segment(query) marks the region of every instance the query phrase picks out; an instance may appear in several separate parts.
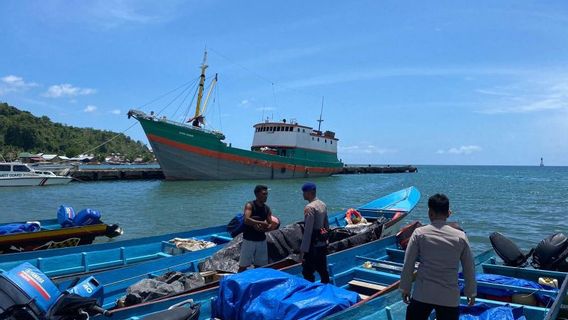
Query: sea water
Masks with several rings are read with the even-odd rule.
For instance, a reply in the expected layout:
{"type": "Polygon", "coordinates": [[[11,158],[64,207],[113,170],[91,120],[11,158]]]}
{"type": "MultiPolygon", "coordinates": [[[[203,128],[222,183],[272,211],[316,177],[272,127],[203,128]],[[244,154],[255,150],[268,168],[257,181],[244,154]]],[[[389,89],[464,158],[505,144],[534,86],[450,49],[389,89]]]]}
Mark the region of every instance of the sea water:
{"type": "MultiPolygon", "coordinates": [[[[422,194],[421,200],[406,221],[417,220],[428,223],[427,202],[429,196],[436,193],[445,193],[450,199],[453,214],[451,220],[456,221],[465,229],[475,253],[490,248],[488,237],[493,231],[499,231],[509,237],[525,250],[535,246],[543,238],[556,232],[568,233],[568,167],[466,166],[418,166],[417,173],[340,175],[310,180],[318,185],[318,197],[326,203],[330,214],[358,206],[389,193],[411,186],[417,187],[422,194]]],[[[172,181],[150,180],[96,182],[73,182],[64,186],[0,188],[0,222],[23,221],[56,218],[59,206],[63,204],[71,206],[77,211],[87,208],[100,210],[105,223],[118,223],[125,231],[124,235],[113,241],[187,230],[225,224],[237,213],[242,212],[245,202],[254,199],[253,190],[256,184],[265,184],[270,188],[268,204],[284,224],[302,220],[304,203],[300,187],[307,179],[289,180],[229,181],[172,181]]]]}

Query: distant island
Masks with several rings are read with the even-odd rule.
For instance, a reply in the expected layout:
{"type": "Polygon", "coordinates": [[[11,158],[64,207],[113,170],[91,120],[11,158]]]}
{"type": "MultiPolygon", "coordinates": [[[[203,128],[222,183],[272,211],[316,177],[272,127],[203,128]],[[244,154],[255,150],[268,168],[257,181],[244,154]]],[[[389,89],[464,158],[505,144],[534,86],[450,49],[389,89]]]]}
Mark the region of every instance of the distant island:
{"type": "Polygon", "coordinates": [[[46,116],[37,117],[29,112],[20,110],[6,103],[0,103],[0,154],[8,161],[17,160],[20,153],[25,152],[35,154],[48,153],[73,158],[106,142],[117,135],[113,140],[89,152],[97,162],[104,162],[106,158],[119,154],[128,162],[132,162],[135,158],[142,162],[148,162],[154,160],[154,156],[148,147],[140,141],[135,141],[126,135],[110,131],[75,127],[53,122],[46,116]]]}

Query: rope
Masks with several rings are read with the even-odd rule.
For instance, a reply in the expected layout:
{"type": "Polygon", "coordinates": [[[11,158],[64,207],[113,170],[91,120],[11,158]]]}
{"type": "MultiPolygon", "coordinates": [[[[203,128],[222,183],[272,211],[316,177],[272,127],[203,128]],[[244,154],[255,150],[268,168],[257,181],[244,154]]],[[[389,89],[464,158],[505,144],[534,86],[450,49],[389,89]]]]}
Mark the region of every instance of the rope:
{"type": "MultiPolygon", "coordinates": [[[[186,87],[181,93],[177,95],[174,99],[158,112],[156,115],[158,115],[182,95],[185,91],[190,89],[189,85],[193,83],[193,84],[197,83],[198,77],[179,86],[142,105],[140,107],[142,108],[151,104],[180,89],[181,88],[186,87]]],[[[100,144],[95,147],[81,153],[82,154],[87,154],[107,144],[136,125],[136,122],[131,125],[111,138],[100,144]]]]}

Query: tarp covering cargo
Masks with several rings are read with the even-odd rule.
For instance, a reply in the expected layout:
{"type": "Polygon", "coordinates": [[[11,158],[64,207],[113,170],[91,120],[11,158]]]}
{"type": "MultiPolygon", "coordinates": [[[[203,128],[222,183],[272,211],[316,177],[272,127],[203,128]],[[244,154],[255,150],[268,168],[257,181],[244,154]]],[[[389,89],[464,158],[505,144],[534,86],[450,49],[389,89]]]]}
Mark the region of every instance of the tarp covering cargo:
{"type": "MultiPolygon", "coordinates": [[[[288,258],[295,258],[295,254],[299,254],[303,234],[304,226],[303,222],[291,224],[283,228],[266,233],[269,259],[269,263],[273,263],[288,258]]],[[[383,224],[388,219],[383,218],[365,228],[358,230],[358,234],[344,228],[336,228],[331,230],[330,235],[330,241],[336,240],[330,244],[327,252],[332,253],[372,241],[380,238],[382,232],[383,224]]],[[[200,264],[200,271],[217,270],[234,273],[238,272],[238,264],[242,239],[242,235],[238,235],[224,248],[200,264]]]]}
{"type": "MultiPolygon", "coordinates": [[[[544,294],[538,292],[542,290],[550,290],[557,291],[558,289],[551,287],[540,285],[539,283],[528,280],[493,274],[476,274],[476,281],[479,283],[491,283],[524,288],[534,289],[534,296],[538,302],[544,305],[548,305],[556,297],[549,297],[544,294]]],[[[478,286],[477,291],[478,295],[487,295],[499,297],[512,297],[515,293],[514,289],[508,290],[509,289],[496,288],[485,286],[478,286]]],[[[460,284],[460,289],[463,289],[463,284],[460,284]]],[[[462,278],[462,274],[460,272],[460,278],[462,278]]]]}
{"type": "Polygon", "coordinates": [[[527,320],[523,314],[523,308],[521,307],[514,308],[509,306],[492,307],[486,304],[478,304],[472,307],[464,306],[460,306],[460,320],[497,320],[495,319],[504,320],[527,320]]]}
{"type": "Polygon", "coordinates": [[[359,298],[357,294],[329,284],[313,283],[280,271],[266,268],[260,268],[225,277],[221,281],[218,296],[212,303],[212,317],[223,319],[319,319],[347,308],[356,303],[359,298]]]}
{"type": "Polygon", "coordinates": [[[205,279],[198,273],[193,273],[185,274],[178,272],[170,272],[158,277],[150,279],[144,279],[133,285],[127,289],[127,294],[119,300],[119,305],[124,306],[132,305],[148,301],[178,293],[184,292],[197,287],[205,285],[205,279]]]}

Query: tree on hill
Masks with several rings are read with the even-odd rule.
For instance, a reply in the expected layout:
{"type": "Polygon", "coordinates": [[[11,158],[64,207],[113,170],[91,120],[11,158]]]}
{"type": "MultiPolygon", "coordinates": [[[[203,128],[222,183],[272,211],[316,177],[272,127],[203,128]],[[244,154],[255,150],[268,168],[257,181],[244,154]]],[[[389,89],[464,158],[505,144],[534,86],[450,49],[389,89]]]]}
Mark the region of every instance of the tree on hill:
{"type": "Polygon", "coordinates": [[[102,159],[112,153],[126,155],[131,161],[140,156],[145,161],[153,160],[153,155],[146,145],[139,141],[135,141],[126,135],[104,130],[97,130],[90,128],[79,128],[52,122],[47,116],[36,117],[29,112],[20,110],[5,103],[0,103],[0,155],[12,160],[16,158],[18,153],[22,152],[39,153],[39,152],[56,154],[74,157],[86,151],[104,144],[90,153],[95,153],[97,159],[102,159]]]}

